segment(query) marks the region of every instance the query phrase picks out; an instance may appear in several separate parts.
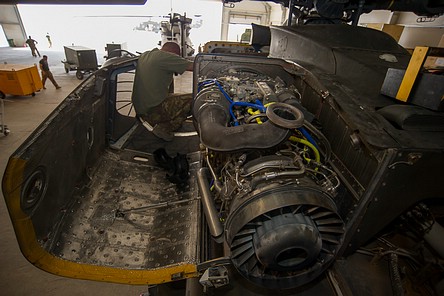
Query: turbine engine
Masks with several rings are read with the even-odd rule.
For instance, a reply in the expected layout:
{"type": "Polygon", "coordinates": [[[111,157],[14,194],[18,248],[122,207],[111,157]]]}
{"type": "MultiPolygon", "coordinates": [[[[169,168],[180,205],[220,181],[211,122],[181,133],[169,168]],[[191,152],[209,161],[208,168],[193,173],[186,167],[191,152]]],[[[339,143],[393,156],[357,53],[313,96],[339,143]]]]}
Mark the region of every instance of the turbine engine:
{"type": "Polygon", "coordinates": [[[299,104],[300,92],[279,77],[271,77],[250,69],[246,69],[226,68],[217,78],[201,77],[193,108],[195,123],[204,150],[201,169],[198,176],[203,205],[210,232],[217,241],[225,240],[229,248],[229,256],[236,269],[246,278],[257,285],[273,289],[286,289],[298,287],[309,282],[321,274],[333,261],[342,243],[344,231],[344,224],[338,212],[335,199],[340,182],[334,171],[328,166],[329,154],[329,145],[322,133],[309,122],[314,118],[299,104]]]}

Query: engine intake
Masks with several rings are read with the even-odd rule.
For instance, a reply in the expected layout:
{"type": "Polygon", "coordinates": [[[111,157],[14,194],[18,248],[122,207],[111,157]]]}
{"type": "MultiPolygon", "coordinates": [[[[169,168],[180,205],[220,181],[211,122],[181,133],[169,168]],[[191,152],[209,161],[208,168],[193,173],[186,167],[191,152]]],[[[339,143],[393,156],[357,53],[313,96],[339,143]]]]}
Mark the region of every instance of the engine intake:
{"type": "Polygon", "coordinates": [[[258,192],[254,192],[250,197],[237,200],[227,220],[225,230],[227,242],[230,248],[232,260],[238,271],[251,281],[263,286],[275,289],[292,288],[305,284],[317,277],[330,265],[342,243],[342,239],[344,232],[344,224],[337,212],[336,207],[330,196],[308,179],[300,179],[300,185],[293,184],[285,186],[273,184],[258,192]]]}
{"type": "Polygon", "coordinates": [[[231,119],[230,110],[237,102],[230,102],[217,87],[212,87],[199,93],[194,101],[193,114],[196,120],[201,141],[206,147],[216,151],[234,151],[242,149],[264,149],[276,146],[289,137],[289,128],[294,128],[302,126],[304,119],[302,112],[295,107],[284,103],[277,103],[268,108],[265,117],[271,119],[261,124],[247,124],[230,126],[229,123],[231,119]]]}

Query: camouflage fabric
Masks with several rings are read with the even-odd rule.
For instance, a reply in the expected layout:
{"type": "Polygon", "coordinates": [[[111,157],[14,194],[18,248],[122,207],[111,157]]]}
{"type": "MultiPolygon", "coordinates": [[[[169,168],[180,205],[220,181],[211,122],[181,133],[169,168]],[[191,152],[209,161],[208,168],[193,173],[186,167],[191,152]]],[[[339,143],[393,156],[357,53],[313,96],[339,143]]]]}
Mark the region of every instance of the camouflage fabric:
{"type": "Polygon", "coordinates": [[[151,109],[147,115],[140,116],[154,127],[156,124],[163,128],[164,130],[172,132],[178,130],[182,125],[186,118],[190,115],[192,98],[192,94],[171,94],[160,104],[151,109]]]}
{"type": "Polygon", "coordinates": [[[172,53],[157,49],[153,49],[144,53],[139,57],[136,69],[132,94],[132,102],[137,115],[147,115],[150,110],[163,102],[164,98],[168,96],[170,85],[173,81],[174,73],[183,74],[190,65],[192,65],[192,62],[172,53]]]}

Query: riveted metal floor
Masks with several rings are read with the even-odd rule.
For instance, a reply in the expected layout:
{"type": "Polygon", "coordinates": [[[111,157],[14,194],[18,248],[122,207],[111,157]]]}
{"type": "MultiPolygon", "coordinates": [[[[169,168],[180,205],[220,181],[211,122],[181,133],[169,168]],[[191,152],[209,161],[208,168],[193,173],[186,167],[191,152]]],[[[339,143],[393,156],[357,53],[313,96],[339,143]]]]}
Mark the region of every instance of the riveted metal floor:
{"type": "Polygon", "coordinates": [[[190,175],[187,183],[181,186],[174,184],[167,180],[165,170],[157,166],[151,156],[129,151],[116,152],[107,151],[90,174],[91,180],[86,188],[83,188],[76,193],[70,208],[65,209],[65,215],[55,230],[56,235],[44,244],[50,253],[67,260],[92,265],[100,265],[128,269],[154,269],[167,266],[192,263],[196,263],[198,256],[197,243],[199,230],[198,219],[200,203],[196,184],[195,173],[198,162],[190,160],[190,175]]]}

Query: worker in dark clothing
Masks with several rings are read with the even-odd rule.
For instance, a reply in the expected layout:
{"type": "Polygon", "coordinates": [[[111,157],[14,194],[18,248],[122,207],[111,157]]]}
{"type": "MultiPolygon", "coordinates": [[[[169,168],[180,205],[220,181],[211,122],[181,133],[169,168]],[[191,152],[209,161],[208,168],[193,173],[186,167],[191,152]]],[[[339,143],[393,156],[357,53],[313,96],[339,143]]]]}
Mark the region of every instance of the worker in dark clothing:
{"type": "Polygon", "coordinates": [[[37,57],[37,53],[39,57],[41,56],[36,46],[38,43],[37,41],[31,38],[31,36],[28,36],[28,39],[26,41],[31,50],[32,55],[33,57],[37,57]]]}
{"type": "Polygon", "coordinates": [[[186,71],[193,71],[193,62],[180,56],[180,48],[178,44],[173,42],[166,42],[160,50],[156,48],[141,55],[138,60],[132,94],[132,100],[137,116],[153,126],[152,132],[158,137],[166,141],[171,141],[174,136],[173,132],[179,129],[191,111],[192,94],[183,94],[169,93],[170,86],[173,81],[173,74],[182,74],[186,71]]]}
{"type": "Polygon", "coordinates": [[[56,89],[60,89],[61,88],[57,83],[54,78],[52,73],[49,68],[48,61],[48,57],[45,55],[43,55],[43,57],[39,62],[42,78],[43,89],[46,89],[45,84],[46,80],[48,79],[52,82],[56,89]]]}

